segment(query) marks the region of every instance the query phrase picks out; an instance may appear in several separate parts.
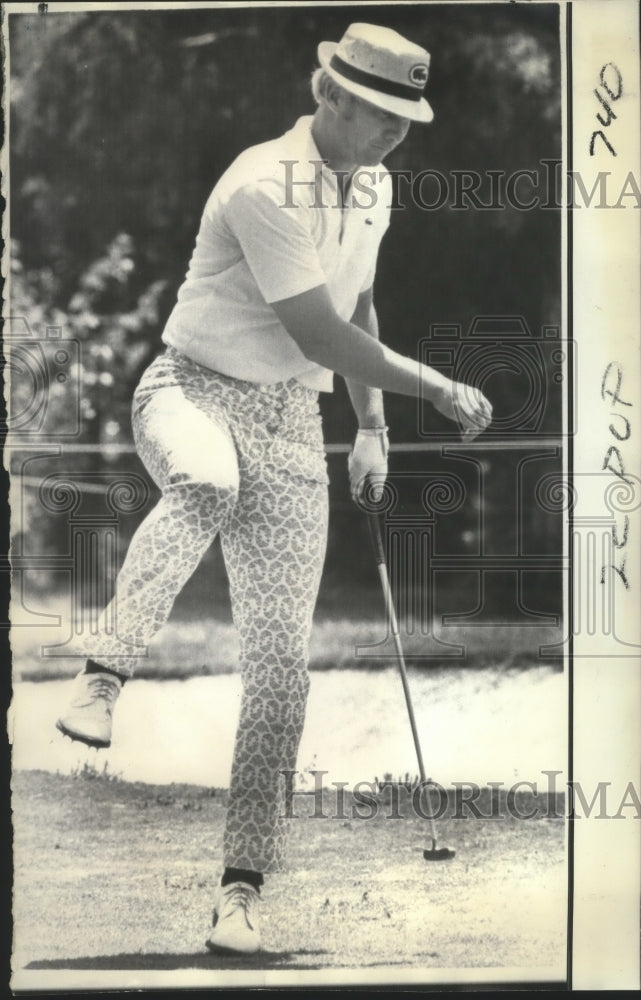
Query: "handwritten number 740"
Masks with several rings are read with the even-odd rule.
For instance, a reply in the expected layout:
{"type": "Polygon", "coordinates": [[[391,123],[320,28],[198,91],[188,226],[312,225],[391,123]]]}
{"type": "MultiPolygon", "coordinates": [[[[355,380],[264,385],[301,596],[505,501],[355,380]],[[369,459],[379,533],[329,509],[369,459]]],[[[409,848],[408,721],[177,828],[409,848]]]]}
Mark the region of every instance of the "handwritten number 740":
{"type": "MultiPolygon", "coordinates": [[[[611,104],[618,100],[623,92],[622,76],[617,66],[612,62],[608,62],[602,68],[600,74],[600,87],[607,96],[603,96],[599,89],[595,89],[594,93],[606,115],[605,119],[600,111],[596,115],[598,122],[605,128],[609,128],[613,120],[618,117],[612,109],[611,104]]],[[[594,155],[596,140],[600,138],[613,157],[618,155],[606,136],[602,128],[594,131],[591,136],[589,149],[590,155],[594,155]]]]}

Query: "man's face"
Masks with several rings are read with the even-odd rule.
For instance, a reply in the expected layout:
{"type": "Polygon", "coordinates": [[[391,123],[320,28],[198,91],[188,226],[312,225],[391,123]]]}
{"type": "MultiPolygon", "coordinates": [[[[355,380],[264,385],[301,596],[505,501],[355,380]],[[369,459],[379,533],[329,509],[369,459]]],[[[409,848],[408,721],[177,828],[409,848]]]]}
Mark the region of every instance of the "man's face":
{"type": "Polygon", "coordinates": [[[345,126],[346,143],[350,149],[346,151],[355,164],[366,166],[377,164],[393,151],[406,137],[410,123],[409,119],[388,112],[348,94],[342,108],[342,115],[345,126]]]}

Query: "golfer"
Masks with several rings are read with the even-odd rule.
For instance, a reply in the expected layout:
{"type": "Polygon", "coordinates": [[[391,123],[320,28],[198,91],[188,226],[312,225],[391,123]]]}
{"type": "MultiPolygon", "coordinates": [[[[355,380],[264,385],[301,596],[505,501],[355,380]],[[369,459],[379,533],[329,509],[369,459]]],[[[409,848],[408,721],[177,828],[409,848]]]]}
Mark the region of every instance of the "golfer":
{"type": "Polygon", "coordinates": [[[344,376],[359,427],[348,461],[352,497],[358,499],[368,478],[382,483],[386,474],[388,442],[381,390],[422,397],[472,437],[489,424],[492,408],[480,391],[457,383],[380,343],[372,292],[379,245],[390,219],[391,180],[381,161],[404,140],[411,122],[430,123],[434,114],[423,96],[430,55],[389,28],[353,23],[339,43],[321,42],[311,88],[318,107],[313,116],[300,118],[284,136],[245,150],[220,178],[206,204],[189,269],[163,334],[165,349],[143,375],[133,399],[133,433],[140,457],[163,494],[133,537],[98,636],[94,636],[70,706],[56,724],[63,733],[92,746],[110,746],[113,705],[151,639],[166,621],[175,599],[216,535],[220,533],[240,651],[243,692],[234,750],[224,842],[224,866],[208,947],[250,953],[261,947],[257,910],[264,873],[282,871],[285,841],[283,769],[295,769],[308,691],[308,642],[326,547],[328,483],[318,402],[318,392],[332,392],[333,373],[344,376]]]}

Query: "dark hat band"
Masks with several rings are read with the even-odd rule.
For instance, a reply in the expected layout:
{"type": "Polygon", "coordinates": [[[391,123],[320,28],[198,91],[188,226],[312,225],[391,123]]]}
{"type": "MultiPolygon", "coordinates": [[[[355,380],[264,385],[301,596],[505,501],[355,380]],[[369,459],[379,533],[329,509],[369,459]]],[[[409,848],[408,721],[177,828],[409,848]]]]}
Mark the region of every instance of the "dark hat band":
{"type": "Polygon", "coordinates": [[[387,95],[413,101],[419,102],[423,93],[423,89],[391,81],[359,69],[345,62],[338,55],[333,55],[330,62],[330,66],[347,79],[354,83],[359,84],[387,95]]]}

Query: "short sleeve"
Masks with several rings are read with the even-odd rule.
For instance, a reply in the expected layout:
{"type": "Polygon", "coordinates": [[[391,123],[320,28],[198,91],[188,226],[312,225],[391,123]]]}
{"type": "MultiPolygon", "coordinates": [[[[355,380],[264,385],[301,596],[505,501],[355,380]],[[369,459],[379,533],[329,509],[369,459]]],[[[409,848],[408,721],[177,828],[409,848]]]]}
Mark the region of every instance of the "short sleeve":
{"type": "Polygon", "coordinates": [[[308,211],[303,206],[284,206],[285,194],[281,185],[269,180],[244,185],[232,194],[225,207],[225,216],[228,226],[237,240],[258,287],[266,302],[270,303],[297,295],[326,283],[326,277],[321,267],[316,247],[310,231],[308,211]]]}

